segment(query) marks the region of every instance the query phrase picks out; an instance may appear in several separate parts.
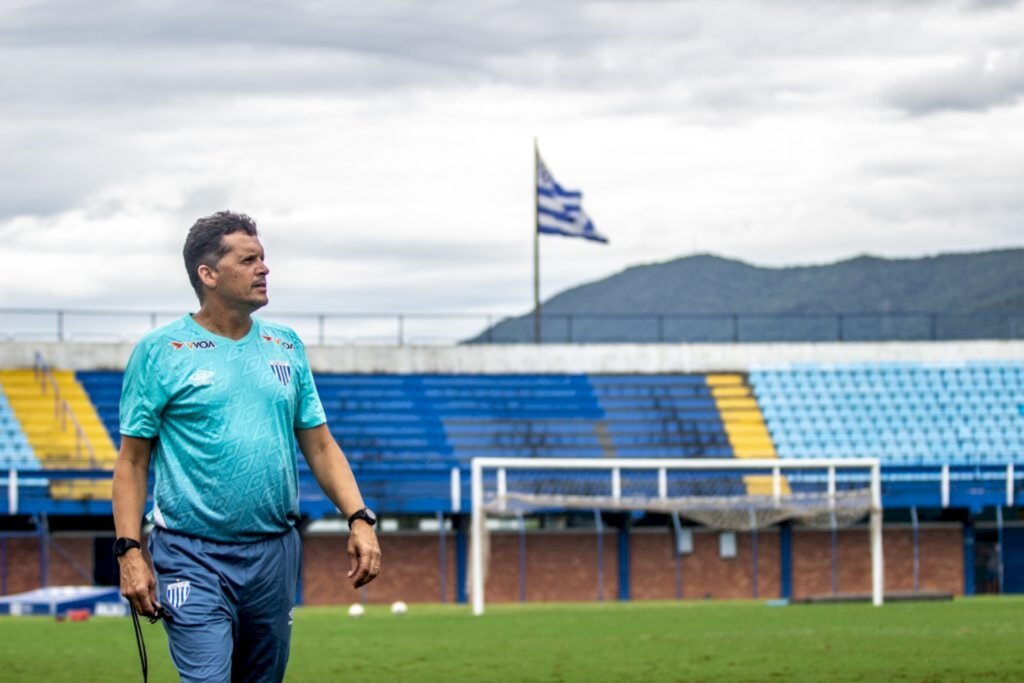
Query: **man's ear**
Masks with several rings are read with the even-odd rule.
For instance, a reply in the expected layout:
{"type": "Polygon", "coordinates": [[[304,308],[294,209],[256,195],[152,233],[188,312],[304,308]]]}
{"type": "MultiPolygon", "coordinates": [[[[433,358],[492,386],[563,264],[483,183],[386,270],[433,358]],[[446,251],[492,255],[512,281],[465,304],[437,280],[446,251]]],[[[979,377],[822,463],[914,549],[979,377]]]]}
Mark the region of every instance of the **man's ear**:
{"type": "Polygon", "coordinates": [[[216,270],[208,265],[204,264],[200,264],[197,269],[200,281],[209,289],[214,289],[217,283],[218,275],[216,270]]]}

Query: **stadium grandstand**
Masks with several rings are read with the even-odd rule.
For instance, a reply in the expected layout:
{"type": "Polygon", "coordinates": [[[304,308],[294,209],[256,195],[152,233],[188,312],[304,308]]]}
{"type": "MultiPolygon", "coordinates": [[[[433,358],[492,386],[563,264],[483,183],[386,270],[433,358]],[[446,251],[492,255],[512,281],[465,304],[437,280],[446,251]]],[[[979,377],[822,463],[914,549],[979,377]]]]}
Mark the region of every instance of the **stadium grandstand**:
{"type": "MultiPolygon", "coordinates": [[[[1024,344],[1015,340],[859,343],[588,344],[407,346],[309,346],[309,354],[330,427],[352,463],[367,501],[382,516],[381,544],[389,569],[358,596],[336,578],[344,561],[343,525],[298,456],[305,554],[301,594],[306,605],[363,601],[466,602],[469,588],[471,465],[475,458],[764,460],[877,459],[881,465],[885,594],[892,596],[933,596],[1024,591],[1024,533],[1017,499],[1024,461],[1024,344]]],[[[611,509],[546,506],[489,520],[487,600],[498,601],[748,598],[804,600],[862,597],[872,590],[867,515],[808,523],[797,519],[738,527],[698,522],[685,513],[611,509]]],[[[123,368],[132,344],[11,341],[0,352],[0,473],[5,503],[0,540],[0,592],[7,595],[54,585],[110,585],[110,474],[119,440],[118,411],[123,368]]],[[[716,478],[716,495],[748,497],[772,493],[765,477],[716,478]]]]}

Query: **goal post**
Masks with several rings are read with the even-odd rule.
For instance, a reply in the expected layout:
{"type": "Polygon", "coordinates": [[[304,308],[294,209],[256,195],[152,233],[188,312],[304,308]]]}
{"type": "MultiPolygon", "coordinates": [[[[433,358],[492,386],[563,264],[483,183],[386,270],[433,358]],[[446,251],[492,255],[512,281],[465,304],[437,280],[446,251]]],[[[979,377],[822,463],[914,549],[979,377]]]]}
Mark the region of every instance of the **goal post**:
{"type": "Polygon", "coordinates": [[[882,513],[880,461],[873,458],[747,459],[533,458],[478,457],[471,461],[472,518],[471,523],[471,591],[474,615],[484,614],[487,534],[486,516],[507,517],[533,513],[575,510],[644,511],[678,515],[708,527],[725,531],[748,531],[792,520],[811,526],[847,526],[869,516],[872,601],[877,607],[883,603],[882,513]]]}

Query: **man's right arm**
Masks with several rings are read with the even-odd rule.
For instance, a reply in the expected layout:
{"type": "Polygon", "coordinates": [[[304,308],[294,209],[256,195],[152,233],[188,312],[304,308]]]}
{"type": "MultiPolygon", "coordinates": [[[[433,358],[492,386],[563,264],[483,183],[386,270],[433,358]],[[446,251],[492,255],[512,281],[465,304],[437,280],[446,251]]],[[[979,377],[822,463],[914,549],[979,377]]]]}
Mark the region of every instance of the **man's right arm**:
{"type": "MultiPolygon", "coordinates": [[[[115,528],[117,537],[129,538],[141,542],[141,526],[146,502],[151,445],[151,440],[122,435],[119,454],[114,468],[112,498],[115,528]]],[[[141,615],[154,615],[158,604],[156,596],[156,584],[154,576],[140,549],[131,549],[119,558],[121,593],[141,615]]]]}

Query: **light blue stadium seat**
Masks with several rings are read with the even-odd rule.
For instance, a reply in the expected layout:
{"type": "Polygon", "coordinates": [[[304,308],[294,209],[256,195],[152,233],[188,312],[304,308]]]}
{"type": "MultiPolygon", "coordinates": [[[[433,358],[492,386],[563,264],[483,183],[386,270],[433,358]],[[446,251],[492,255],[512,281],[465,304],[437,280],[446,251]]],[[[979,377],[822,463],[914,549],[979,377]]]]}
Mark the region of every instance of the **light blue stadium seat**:
{"type": "Polygon", "coordinates": [[[1018,462],[1024,458],[1024,362],[988,361],[961,364],[873,363],[822,365],[805,364],[788,371],[780,370],[770,372],[772,386],[788,387],[786,395],[759,392],[763,374],[751,373],[750,380],[764,412],[773,438],[793,424],[810,433],[804,441],[791,441],[812,448],[841,451],[854,455],[880,455],[884,462],[953,464],[1018,462]],[[788,412],[783,420],[779,411],[783,404],[788,412]]]}

